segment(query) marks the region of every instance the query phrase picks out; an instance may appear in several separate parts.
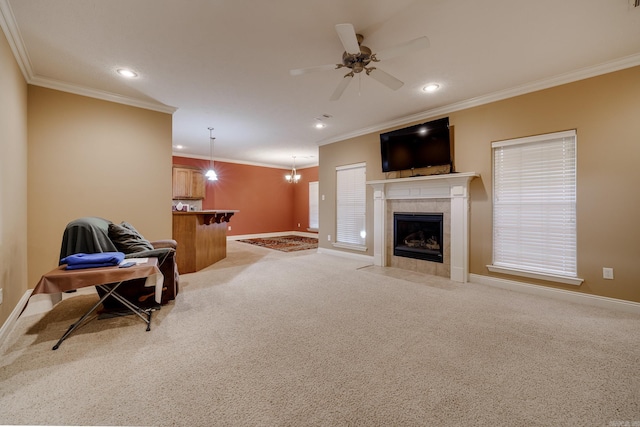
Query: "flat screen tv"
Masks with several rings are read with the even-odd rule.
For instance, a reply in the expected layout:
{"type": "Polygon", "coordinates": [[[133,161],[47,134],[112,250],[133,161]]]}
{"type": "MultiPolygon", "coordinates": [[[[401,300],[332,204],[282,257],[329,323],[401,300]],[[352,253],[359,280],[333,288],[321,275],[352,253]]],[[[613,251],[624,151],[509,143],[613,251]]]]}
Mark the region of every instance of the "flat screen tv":
{"type": "Polygon", "coordinates": [[[448,117],[381,134],[380,135],[382,166],[382,171],[386,172],[417,169],[432,166],[450,165],[453,173],[453,160],[448,117]]]}

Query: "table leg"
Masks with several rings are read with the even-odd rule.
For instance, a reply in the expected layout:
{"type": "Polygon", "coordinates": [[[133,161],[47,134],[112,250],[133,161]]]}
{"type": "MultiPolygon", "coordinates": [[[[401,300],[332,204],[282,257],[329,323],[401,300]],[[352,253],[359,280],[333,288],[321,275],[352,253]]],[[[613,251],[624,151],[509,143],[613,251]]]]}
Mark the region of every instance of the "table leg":
{"type": "MultiPolygon", "coordinates": [[[[146,309],[142,309],[134,304],[130,301],[120,295],[116,293],[113,293],[112,296],[121,303],[131,310],[135,314],[143,320],[147,325],[147,331],[151,330],[150,329],[151,317],[151,313],[153,312],[153,308],[146,309]],[[145,319],[145,315],[147,316],[145,319]]],[[[109,290],[103,285],[97,285],[105,291],[109,290]]]]}
{"type": "Polygon", "coordinates": [[[96,304],[89,309],[81,318],[69,327],[69,328],[52,349],[53,350],[58,349],[62,342],[78,327],[83,323],[86,319],[104,300],[110,296],[112,296],[128,308],[135,314],[141,318],[147,325],[146,331],[150,331],[150,327],[153,308],[150,308],[145,310],[135,305],[114,291],[124,282],[119,282],[110,287],[103,285],[98,285],[105,293],[96,304]]]}
{"type": "Polygon", "coordinates": [[[70,326],[63,336],[59,340],[53,347],[52,350],[57,350],[61,344],[76,328],[80,326],[93,311],[109,296],[124,282],[119,282],[110,289],[111,290],[107,289],[108,292],[100,298],[101,299],[85,313],[80,319],[70,326]]]}

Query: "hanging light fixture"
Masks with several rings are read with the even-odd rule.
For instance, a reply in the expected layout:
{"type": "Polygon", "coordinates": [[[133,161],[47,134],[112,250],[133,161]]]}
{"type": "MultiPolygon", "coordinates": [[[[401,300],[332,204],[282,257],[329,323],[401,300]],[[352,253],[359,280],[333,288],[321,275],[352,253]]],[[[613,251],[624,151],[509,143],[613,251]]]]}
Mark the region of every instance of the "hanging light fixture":
{"type": "Polygon", "coordinates": [[[214,169],[213,152],[213,146],[215,138],[212,136],[212,132],[214,128],[210,127],[209,126],[210,138],[210,168],[205,174],[208,180],[212,181],[216,181],[218,179],[216,173],[214,169]]]}
{"type": "Polygon", "coordinates": [[[285,179],[290,183],[298,183],[301,177],[301,175],[297,173],[295,166],[295,156],[291,156],[293,157],[293,165],[290,174],[285,175],[285,179]]]}

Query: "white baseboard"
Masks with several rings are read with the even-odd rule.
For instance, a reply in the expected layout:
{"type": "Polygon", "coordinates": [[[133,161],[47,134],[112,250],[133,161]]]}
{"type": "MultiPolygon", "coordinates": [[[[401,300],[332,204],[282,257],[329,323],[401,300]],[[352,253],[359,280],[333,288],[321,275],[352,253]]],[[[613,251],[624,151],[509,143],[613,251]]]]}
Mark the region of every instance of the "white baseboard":
{"type": "Polygon", "coordinates": [[[0,346],[2,345],[9,334],[13,329],[18,318],[22,312],[24,308],[28,302],[32,292],[32,289],[28,289],[25,293],[14,308],[7,319],[4,323],[0,329],[0,346]]]}
{"type": "Polygon", "coordinates": [[[245,239],[264,238],[277,237],[287,235],[294,235],[298,236],[307,237],[317,238],[318,234],[313,232],[291,231],[284,231],[282,232],[275,232],[254,234],[227,236],[227,240],[240,240],[245,239]]]}
{"type": "Polygon", "coordinates": [[[319,253],[326,254],[343,257],[354,259],[365,262],[373,264],[373,256],[371,256],[349,252],[318,247],[317,252],[319,253]]]}
{"type": "Polygon", "coordinates": [[[612,298],[559,289],[503,279],[475,274],[470,274],[469,277],[470,282],[480,284],[521,292],[558,299],[566,301],[622,311],[640,315],[640,303],[612,298]]]}

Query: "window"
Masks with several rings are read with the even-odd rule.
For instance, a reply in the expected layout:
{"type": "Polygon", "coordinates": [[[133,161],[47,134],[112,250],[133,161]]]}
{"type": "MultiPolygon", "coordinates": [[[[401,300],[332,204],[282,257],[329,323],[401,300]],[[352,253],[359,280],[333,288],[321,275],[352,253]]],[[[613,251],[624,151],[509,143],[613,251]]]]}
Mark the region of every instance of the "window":
{"type": "Polygon", "coordinates": [[[312,230],[317,230],[319,227],[319,184],[316,180],[315,182],[309,182],[309,228],[312,230]]]}
{"type": "Polygon", "coordinates": [[[493,143],[493,265],[487,267],[492,271],[579,285],[583,281],[577,277],[576,244],[576,131],[567,131],[493,143]]]}
{"type": "Polygon", "coordinates": [[[337,189],[336,193],[337,201],[337,220],[336,241],[335,246],[351,249],[362,250],[366,250],[365,243],[366,234],[365,227],[366,195],[366,164],[364,163],[336,167],[336,175],[337,189]]]}

